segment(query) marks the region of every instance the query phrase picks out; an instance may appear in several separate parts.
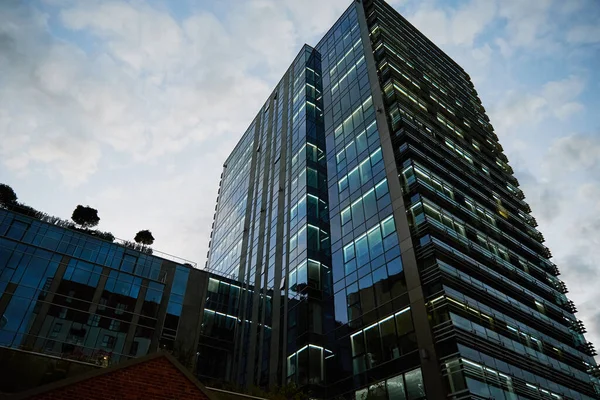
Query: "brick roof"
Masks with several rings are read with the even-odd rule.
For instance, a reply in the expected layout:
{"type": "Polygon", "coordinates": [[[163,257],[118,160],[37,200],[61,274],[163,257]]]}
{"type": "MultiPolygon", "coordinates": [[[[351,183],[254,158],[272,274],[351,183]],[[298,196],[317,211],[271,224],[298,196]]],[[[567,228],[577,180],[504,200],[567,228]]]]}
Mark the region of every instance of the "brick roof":
{"type": "Polygon", "coordinates": [[[220,396],[215,396],[172,356],[165,352],[159,352],[127,361],[111,367],[93,371],[46,385],[10,396],[10,400],[30,399],[39,400],[74,400],[78,399],[101,400],[111,399],[128,400],[156,400],[160,399],[195,400],[215,400],[220,396]]]}

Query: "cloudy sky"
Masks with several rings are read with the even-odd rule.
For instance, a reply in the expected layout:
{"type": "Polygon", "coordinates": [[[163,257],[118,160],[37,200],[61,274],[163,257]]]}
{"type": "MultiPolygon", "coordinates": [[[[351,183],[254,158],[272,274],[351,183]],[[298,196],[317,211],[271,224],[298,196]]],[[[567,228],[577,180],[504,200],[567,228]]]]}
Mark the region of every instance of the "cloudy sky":
{"type": "MultiPolygon", "coordinates": [[[[0,4],[0,181],[11,185],[23,202],[51,214],[68,218],[77,204],[88,204],[100,210],[100,228],[130,240],[140,228],[153,230],[156,248],[204,264],[221,167],[226,157],[303,43],[314,44],[349,4],[350,0],[306,0],[144,1],[2,0],[0,4]]],[[[406,0],[393,2],[397,9],[469,72],[527,197],[571,294],[590,333],[587,337],[600,347],[600,252],[600,24],[600,4],[595,0],[406,0]]]]}

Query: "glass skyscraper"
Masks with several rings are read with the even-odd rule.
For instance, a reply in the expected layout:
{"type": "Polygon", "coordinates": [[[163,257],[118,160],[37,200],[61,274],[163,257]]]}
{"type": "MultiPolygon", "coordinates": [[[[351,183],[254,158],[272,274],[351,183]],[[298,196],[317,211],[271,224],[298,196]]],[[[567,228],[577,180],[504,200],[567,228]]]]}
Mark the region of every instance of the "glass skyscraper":
{"type": "Polygon", "coordinates": [[[354,1],[316,46],[304,46],[224,164],[206,268],[237,283],[235,315],[216,314],[215,319],[231,319],[231,352],[223,358],[228,379],[249,386],[294,382],[307,388],[316,398],[439,399],[586,399],[597,398],[599,392],[594,347],[583,338],[584,329],[566,292],[527,203],[468,74],[382,0],[354,1]]]}

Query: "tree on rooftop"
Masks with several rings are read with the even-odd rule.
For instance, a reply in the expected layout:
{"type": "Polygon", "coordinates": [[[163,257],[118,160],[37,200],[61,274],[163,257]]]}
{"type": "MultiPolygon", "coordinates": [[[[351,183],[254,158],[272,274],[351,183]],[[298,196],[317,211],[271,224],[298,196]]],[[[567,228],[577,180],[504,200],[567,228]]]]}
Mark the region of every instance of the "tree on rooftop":
{"type": "Polygon", "coordinates": [[[98,212],[96,209],[86,206],[78,205],[74,211],[71,218],[74,222],[84,228],[90,228],[95,226],[99,224],[100,219],[98,216],[98,212]]]}
{"type": "Polygon", "coordinates": [[[136,235],[134,239],[137,243],[145,245],[152,245],[154,242],[154,238],[152,234],[149,230],[140,230],[136,235]]]}
{"type": "Polygon", "coordinates": [[[0,184],[0,204],[9,205],[7,204],[12,204],[16,203],[17,199],[17,196],[13,189],[9,186],[5,184],[0,184]]]}

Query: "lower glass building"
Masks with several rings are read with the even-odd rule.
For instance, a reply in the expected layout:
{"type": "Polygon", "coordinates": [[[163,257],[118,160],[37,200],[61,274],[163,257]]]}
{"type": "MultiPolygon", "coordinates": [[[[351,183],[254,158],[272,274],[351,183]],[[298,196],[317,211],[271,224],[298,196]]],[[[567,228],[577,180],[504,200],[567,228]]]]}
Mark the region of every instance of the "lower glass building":
{"type": "Polygon", "coordinates": [[[129,358],[144,355],[159,348],[196,351],[196,339],[197,321],[208,274],[181,260],[171,260],[155,256],[148,247],[140,250],[104,240],[15,212],[0,209],[0,346],[30,352],[45,354],[105,366],[129,358]]]}

